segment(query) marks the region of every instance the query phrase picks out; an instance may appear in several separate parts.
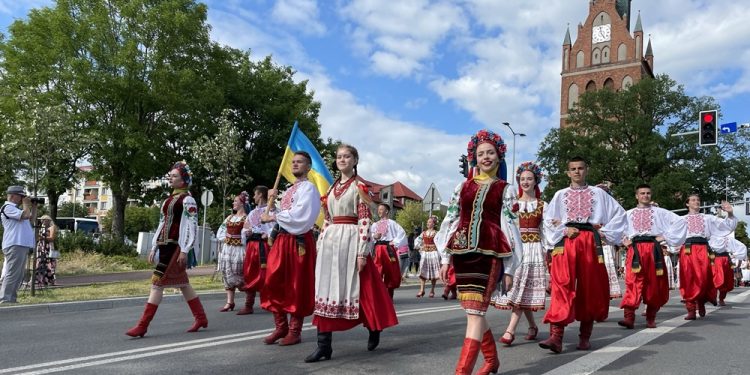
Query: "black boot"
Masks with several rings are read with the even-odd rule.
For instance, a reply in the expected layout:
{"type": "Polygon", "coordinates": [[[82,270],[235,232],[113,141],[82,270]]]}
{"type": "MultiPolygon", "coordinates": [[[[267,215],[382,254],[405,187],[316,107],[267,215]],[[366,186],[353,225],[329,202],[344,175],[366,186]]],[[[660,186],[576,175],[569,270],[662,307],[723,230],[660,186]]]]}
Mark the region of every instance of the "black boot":
{"type": "Polygon", "coordinates": [[[381,331],[373,331],[368,329],[369,332],[368,343],[367,347],[368,351],[373,351],[379,344],[381,331]]]}
{"type": "Polygon", "coordinates": [[[319,360],[323,359],[330,360],[332,353],[332,332],[321,332],[319,331],[317,335],[317,340],[318,346],[313,353],[306,357],[304,361],[308,363],[321,361],[319,360]]]}

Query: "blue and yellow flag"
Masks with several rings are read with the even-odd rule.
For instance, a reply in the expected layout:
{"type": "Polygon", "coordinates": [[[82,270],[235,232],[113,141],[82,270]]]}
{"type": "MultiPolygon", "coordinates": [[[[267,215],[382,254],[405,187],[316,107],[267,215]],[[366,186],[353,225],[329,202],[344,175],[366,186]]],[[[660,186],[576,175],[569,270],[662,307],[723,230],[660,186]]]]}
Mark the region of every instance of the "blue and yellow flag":
{"type": "MultiPolygon", "coordinates": [[[[295,121],[281,164],[279,168],[279,172],[289,183],[294,183],[296,179],[292,173],[292,159],[295,152],[304,151],[308,153],[312,160],[312,164],[311,169],[308,174],[308,180],[314,184],[318,190],[321,196],[324,196],[333,182],[333,178],[320,154],[304,133],[299,129],[298,122],[295,121]]],[[[323,212],[321,209],[321,213],[317,221],[318,226],[322,228],[323,222],[323,212]]]]}

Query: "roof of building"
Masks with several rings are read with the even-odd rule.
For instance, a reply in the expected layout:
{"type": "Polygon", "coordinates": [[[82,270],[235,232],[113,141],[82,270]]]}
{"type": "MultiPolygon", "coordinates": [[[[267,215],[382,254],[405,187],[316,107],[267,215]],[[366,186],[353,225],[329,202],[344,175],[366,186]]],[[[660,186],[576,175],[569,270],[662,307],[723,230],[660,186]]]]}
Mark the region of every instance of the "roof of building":
{"type": "Polygon", "coordinates": [[[398,198],[405,198],[409,200],[420,201],[423,199],[401,182],[397,181],[389,185],[383,185],[365,179],[358,175],[356,176],[357,180],[364,183],[368,188],[375,203],[383,203],[380,198],[380,191],[387,186],[392,186],[393,202],[393,206],[397,208],[403,208],[403,205],[398,198]]]}

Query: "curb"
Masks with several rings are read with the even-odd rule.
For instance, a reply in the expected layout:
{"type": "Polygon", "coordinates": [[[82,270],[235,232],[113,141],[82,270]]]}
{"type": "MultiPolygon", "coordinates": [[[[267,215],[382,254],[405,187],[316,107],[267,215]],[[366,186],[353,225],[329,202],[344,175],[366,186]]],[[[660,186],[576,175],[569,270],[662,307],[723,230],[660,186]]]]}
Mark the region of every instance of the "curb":
{"type": "MultiPolygon", "coordinates": [[[[40,315],[108,309],[137,306],[144,304],[148,301],[148,296],[142,296],[138,297],[131,297],[107,299],[84,301],[64,302],[4,307],[0,308],[0,317],[20,314],[29,315],[40,315]]],[[[203,300],[222,300],[225,296],[224,291],[205,291],[197,294],[203,300]]],[[[180,294],[165,294],[161,303],[173,303],[184,302],[184,297],[180,294]]]]}
{"type": "MultiPolygon", "coordinates": [[[[23,305],[13,305],[0,307],[0,317],[18,315],[16,314],[33,315],[41,315],[98,310],[103,310],[136,306],[145,304],[148,300],[148,296],[140,296],[138,297],[130,297],[68,302],[60,302],[39,304],[23,305]]],[[[216,291],[207,291],[199,292],[198,295],[203,300],[223,300],[226,296],[223,290],[216,291]]],[[[181,293],[173,294],[166,294],[165,292],[161,303],[174,303],[185,302],[181,293]]],[[[399,289],[419,287],[419,282],[413,283],[409,282],[401,285],[399,289]]]]}

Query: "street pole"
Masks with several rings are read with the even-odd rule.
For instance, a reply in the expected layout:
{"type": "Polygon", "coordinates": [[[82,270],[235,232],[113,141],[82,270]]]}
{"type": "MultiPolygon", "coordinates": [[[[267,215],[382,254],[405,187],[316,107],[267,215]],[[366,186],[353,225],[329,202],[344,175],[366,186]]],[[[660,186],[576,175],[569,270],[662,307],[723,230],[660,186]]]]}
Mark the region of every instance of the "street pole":
{"type": "Polygon", "coordinates": [[[511,176],[513,176],[516,172],[515,165],[516,143],[516,136],[526,137],[526,133],[516,133],[512,128],[509,122],[503,122],[502,124],[508,127],[511,132],[513,136],[513,146],[512,165],[512,169],[509,174],[510,176],[507,176],[507,178],[512,178],[511,176]]]}

